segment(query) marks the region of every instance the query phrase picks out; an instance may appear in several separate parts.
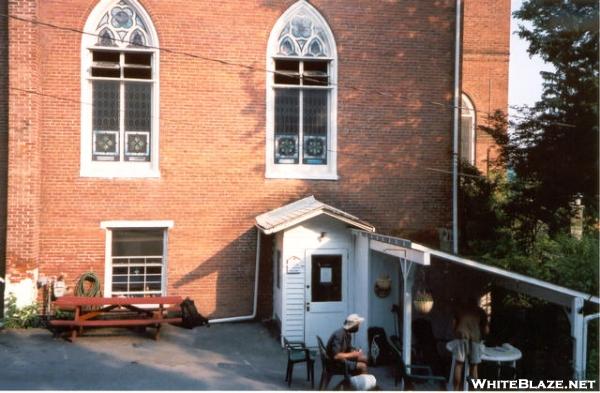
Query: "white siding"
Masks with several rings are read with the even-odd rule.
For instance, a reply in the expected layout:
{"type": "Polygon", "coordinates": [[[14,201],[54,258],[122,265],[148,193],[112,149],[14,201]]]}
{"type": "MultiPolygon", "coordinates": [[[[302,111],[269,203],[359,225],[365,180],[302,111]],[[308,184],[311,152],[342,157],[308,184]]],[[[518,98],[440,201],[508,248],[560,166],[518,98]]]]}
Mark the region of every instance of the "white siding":
{"type": "Polygon", "coordinates": [[[272,260],[273,266],[273,311],[274,317],[282,323],[283,319],[282,296],[283,292],[284,280],[282,269],[283,259],[279,267],[279,273],[277,270],[277,260],[278,250],[280,257],[282,256],[283,238],[283,233],[277,233],[274,237],[274,243],[272,260]],[[278,273],[280,278],[280,288],[277,287],[277,279],[278,273]]]}
{"type": "MultiPolygon", "coordinates": [[[[284,283],[282,333],[287,339],[294,340],[307,341],[305,335],[305,314],[306,300],[305,296],[306,284],[305,272],[306,268],[306,251],[312,249],[343,249],[348,251],[348,268],[346,272],[347,278],[354,277],[349,271],[352,267],[353,252],[350,232],[347,224],[325,215],[321,215],[288,229],[284,230],[283,241],[282,276],[284,283]],[[299,258],[302,268],[300,274],[287,274],[287,261],[291,258],[299,258]]],[[[355,297],[351,294],[347,304],[351,308],[355,297]]],[[[340,327],[346,315],[339,317],[340,327]]],[[[354,285],[352,281],[348,281],[351,287],[354,285]]],[[[328,338],[329,332],[323,335],[328,338]]]]}
{"type": "Polygon", "coordinates": [[[399,284],[401,276],[399,266],[399,258],[383,254],[379,252],[370,250],[370,271],[368,284],[370,319],[369,326],[376,326],[384,328],[388,336],[396,333],[395,320],[395,315],[391,312],[392,304],[400,304],[399,297],[399,284]],[[389,295],[384,298],[380,298],[374,293],[374,288],[377,277],[388,275],[392,281],[392,289],[389,295]]]}
{"type": "Polygon", "coordinates": [[[285,283],[282,316],[283,314],[283,322],[282,335],[290,340],[299,341],[304,341],[304,318],[305,296],[304,290],[305,284],[304,266],[303,263],[304,259],[302,257],[302,268],[298,274],[287,274],[287,260],[295,255],[284,251],[282,263],[282,279],[285,283]]]}

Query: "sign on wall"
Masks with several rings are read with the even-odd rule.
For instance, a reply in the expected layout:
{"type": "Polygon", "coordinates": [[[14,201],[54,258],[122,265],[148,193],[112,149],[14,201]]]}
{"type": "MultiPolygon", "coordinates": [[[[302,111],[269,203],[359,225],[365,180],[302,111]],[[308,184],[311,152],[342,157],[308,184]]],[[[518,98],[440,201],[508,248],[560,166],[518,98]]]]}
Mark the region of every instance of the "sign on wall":
{"type": "Polygon", "coordinates": [[[286,262],[287,270],[287,274],[301,274],[303,271],[303,261],[299,258],[294,256],[289,258],[288,258],[286,262]]]}

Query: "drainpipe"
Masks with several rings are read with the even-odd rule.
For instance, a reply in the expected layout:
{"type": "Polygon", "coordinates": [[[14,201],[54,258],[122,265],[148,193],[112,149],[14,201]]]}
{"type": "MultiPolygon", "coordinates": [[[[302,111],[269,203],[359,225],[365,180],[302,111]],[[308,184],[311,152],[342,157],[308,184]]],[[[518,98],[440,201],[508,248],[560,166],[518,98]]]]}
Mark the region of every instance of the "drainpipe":
{"type": "Polygon", "coordinates": [[[259,282],[259,274],[260,252],[260,229],[257,228],[256,258],[255,267],[255,281],[254,286],[253,309],[252,314],[245,316],[231,317],[209,320],[209,324],[219,323],[232,322],[236,322],[250,320],[255,319],[257,312],[258,286],[259,282]]]}
{"type": "Polygon", "coordinates": [[[458,165],[458,137],[460,113],[460,78],[461,34],[461,0],[456,0],[456,18],[455,41],[455,50],[454,89],[454,111],[453,134],[452,165],[452,223],[453,245],[453,253],[458,255],[458,165]]]}

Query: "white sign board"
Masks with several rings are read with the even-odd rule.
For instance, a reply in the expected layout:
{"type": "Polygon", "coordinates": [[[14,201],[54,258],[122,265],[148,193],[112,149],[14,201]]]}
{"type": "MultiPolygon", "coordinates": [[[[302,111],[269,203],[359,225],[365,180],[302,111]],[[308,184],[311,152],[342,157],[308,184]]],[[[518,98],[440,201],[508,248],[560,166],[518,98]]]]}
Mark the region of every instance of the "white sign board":
{"type": "Polygon", "coordinates": [[[332,281],[332,268],[330,267],[321,267],[320,270],[320,283],[324,284],[327,283],[331,283],[332,281]]]}
{"type": "Polygon", "coordinates": [[[294,256],[287,259],[286,264],[287,270],[287,274],[301,274],[303,271],[303,261],[299,258],[294,256]]]}

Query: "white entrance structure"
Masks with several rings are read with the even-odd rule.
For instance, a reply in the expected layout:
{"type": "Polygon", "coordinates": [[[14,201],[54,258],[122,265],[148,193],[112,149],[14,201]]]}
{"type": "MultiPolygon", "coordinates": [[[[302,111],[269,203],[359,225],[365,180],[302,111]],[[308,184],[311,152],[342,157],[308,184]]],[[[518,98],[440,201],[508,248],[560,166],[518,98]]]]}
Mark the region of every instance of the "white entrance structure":
{"type": "Polygon", "coordinates": [[[348,290],[361,279],[357,275],[357,266],[350,227],[372,233],[376,228],[354,216],[321,202],[310,196],[256,217],[256,225],[266,235],[274,234],[273,261],[273,309],[274,317],[280,322],[281,334],[288,339],[304,341],[308,346],[317,346],[316,335],[326,340],[333,331],[341,327],[356,300],[362,292],[348,290]]]}
{"type": "Polygon", "coordinates": [[[411,364],[410,354],[412,330],[412,295],[416,268],[434,269],[430,257],[436,257],[447,263],[461,268],[478,271],[496,285],[517,292],[527,294],[564,307],[569,317],[573,342],[573,379],[585,379],[586,359],[587,324],[590,320],[600,317],[600,314],[583,315],[584,303],[600,306],[600,298],[594,296],[430,248],[401,238],[378,234],[372,225],[352,215],[321,202],[311,196],[255,217],[257,228],[267,235],[274,235],[273,256],[273,315],[280,322],[281,334],[286,339],[304,341],[308,346],[315,347],[317,335],[326,340],[333,331],[341,327],[347,314],[356,312],[366,319],[355,336],[353,345],[368,349],[368,328],[372,326],[383,327],[389,335],[396,328],[391,312],[392,305],[400,301],[402,305],[402,325],[403,359],[406,364],[411,364]],[[377,290],[377,282],[383,278],[391,279],[391,290],[384,294],[377,290]]]}

